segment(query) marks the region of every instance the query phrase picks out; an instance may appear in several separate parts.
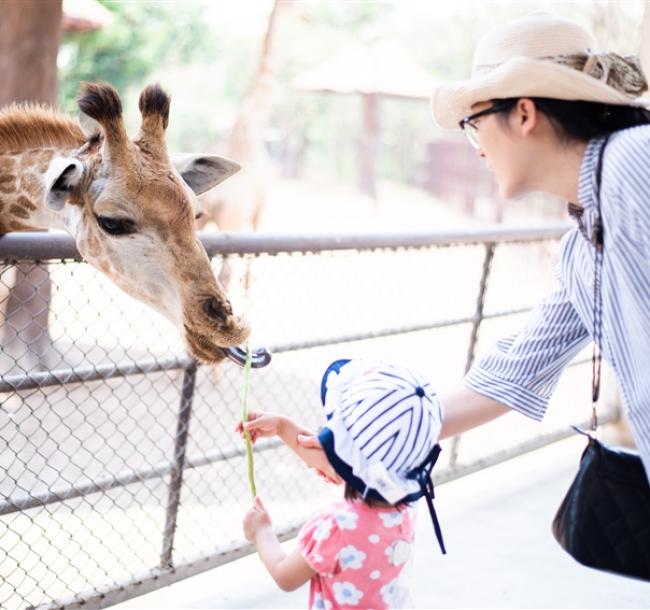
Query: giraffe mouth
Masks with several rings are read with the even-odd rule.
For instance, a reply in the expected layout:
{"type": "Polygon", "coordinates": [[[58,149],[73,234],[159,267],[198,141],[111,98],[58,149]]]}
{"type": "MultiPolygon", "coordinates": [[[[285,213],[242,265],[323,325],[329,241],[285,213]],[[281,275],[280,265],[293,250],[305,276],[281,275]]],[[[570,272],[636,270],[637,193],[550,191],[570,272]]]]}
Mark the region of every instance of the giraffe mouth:
{"type": "Polygon", "coordinates": [[[205,336],[194,331],[185,325],[186,340],[192,356],[203,362],[210,363],[215,363],[222,360],[226,357],[225,348],[216,344],[205,336]]]}
{"type": "MultiPolygon", "coordinates": [[[[246,364],[247,358],[247,350],[239,346],[231,346],[227,347],[219,346],[206,337],[192,330],[185,326],[186,336],[191,355],[198,360],[208,363],[215,363],[227,358],[243,368],[246,364]]],[[[251,351],[251,368],[261,368],[267,366],[271,360],[271,354],[266,348],[262,347],[251,351]]]]}

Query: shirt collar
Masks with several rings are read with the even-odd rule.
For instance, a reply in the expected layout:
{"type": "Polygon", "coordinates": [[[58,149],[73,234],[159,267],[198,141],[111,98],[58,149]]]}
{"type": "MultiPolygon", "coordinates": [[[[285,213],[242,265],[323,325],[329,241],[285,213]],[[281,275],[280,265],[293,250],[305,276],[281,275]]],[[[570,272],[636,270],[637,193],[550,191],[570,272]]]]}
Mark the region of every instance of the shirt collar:
{"type": "Polygon", "coordinates": [[[603,136],[590,139],[587,145],[582,162],[579,176],[578,191],[578,203],[585,209],[594,208],[596,204],[596,198],[597,194],[596,189],[596,171],[600,147],[605,137],[603,136]]]}

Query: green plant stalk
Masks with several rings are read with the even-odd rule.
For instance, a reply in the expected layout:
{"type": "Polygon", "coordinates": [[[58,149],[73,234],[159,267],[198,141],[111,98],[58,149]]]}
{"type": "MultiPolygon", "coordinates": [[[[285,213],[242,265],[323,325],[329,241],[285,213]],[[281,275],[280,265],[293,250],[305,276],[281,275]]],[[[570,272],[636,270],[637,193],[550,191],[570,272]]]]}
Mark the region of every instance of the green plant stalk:
{"type": "MultiPolygon", "coordinates": [[[[244,370],[244,385],[242,405],[242,425],[248,421],[248,399],[250,383],[251,363],[251,353],[248,343],[246,346],[246,360],[244,370]]],[[[254,463],[253,448],[250,433],[247,429],[244,429],[246,449],[247,466],[248,478],[251,491],[253,498],[257,496],[254,474],[254,463]]]]}

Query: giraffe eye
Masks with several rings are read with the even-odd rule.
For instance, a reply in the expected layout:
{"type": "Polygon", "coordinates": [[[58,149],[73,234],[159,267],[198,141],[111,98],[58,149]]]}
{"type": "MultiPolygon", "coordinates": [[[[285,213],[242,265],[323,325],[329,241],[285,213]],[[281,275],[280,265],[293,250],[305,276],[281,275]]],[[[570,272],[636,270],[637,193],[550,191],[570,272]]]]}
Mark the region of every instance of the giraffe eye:
{"type": "Polygon", "coordinates": [[[136,225],[132,220],[124,218],[115,218],[104,216],[96,216],[98,224],[102,230],[111,235],[124,235],[136,232],[136,225]]]}

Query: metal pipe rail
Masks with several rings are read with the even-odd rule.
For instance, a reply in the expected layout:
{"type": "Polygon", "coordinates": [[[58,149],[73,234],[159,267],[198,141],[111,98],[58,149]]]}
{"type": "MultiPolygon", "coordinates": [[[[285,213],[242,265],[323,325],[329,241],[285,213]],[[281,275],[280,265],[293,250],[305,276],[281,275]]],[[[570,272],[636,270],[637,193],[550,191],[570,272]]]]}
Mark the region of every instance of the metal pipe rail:
{"type": "MultiPolygon", "coordinates": [[[[245,233],[217,234],[206,232],[196,233],[209,256],[229,255],[297,253],[332,251],[438,247],[456,245],[518,243],[558,239],[572,226],[567,223],[555,223],[537,227],[509,227],[497,226],[466,230],[410,233],[378,233],[341,235],[340,233],[332,234],[291,235],[272,233],[245,233]]],[[[73,239],[69,234],[49,232],[19,232],[0,235],[0,260],[16,261],[21,260],[38,260],[69,259],[82,260],[73,239]]]]}
{"type": "MultiPolygon", "coordinates": [[[[69,369],[59,369],[43,372],[27,373],[0,378],[0,393],[4,393],[77,383],[82,383],[172,370],[185,369],[192,364],[192,360],[188,356],[134,362],[69,369]]],[[[271,345],[270,350],[274,353],[284,353],[298,350],[386,337],[415,332],[438,329],[488,319],[503,317],[529,311],[529,307],[500,311],[485,315],[452,319],[416,325],[389,328],[374,332],[350,334],[299,342],[271,345]]]]}

